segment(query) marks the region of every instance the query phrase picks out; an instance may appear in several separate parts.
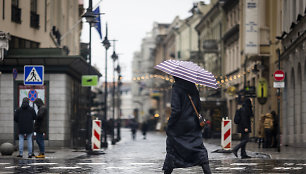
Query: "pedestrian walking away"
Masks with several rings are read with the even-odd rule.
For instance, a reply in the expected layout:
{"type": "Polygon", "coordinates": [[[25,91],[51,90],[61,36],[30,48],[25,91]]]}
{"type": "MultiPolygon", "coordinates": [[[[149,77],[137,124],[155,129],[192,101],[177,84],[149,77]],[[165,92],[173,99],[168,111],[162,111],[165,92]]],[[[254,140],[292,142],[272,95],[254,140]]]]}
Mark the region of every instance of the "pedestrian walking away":
{"type": "Polygon", "coordinates": [[[36,141],[39,147],[39,151],[40,151],[38,155],[34,157],[39,158],[45,158],[45,151],[44,138],[44,134],[46,134],[47,122],[47,109],[44,104],[42,100],[39,98],[37,98],[34,102],[38,108],[37,118],[34,125],[34,130],[36,133],[36,141]]]}
{"type": "Polygon", "coordinates": [[[148,127],[147,121],[144,121],[142,124],[141,130],[142,128],[143,139],[146,139],[146,135],[148,127]]]}
{"type": "Polygon", "coordinates": [[[131,130],[132,134],[132,139],[135,140],[136,138],[136,134],[138,126],[138,124],[135,118],[133,118],[130,123],[131,130]]]}
{"type": "Polygon", "coordinates": [[[32,158],[32,146],[33,148],[32,139],[34,128],[33,129],[34,122],[35,118],[36,120],[36,115],[35,110],[31,107],[29,105],[29,99],[25,97],[23,99],[21,107],[16,110],[15,111],[14,116],[14,120],[17,124],[19,137],[19,155],[16,157],[23,157],[23,153],[24,141],[25,135],[27,139],[28,155],[29,158],[32,158]]]}
{"type": "Polygon", "coordinates": [[[248,143],[249,139],[249,133],[251,133],[251,117],[253,117],[253,114],[251,101],[249,98],[245,98],[244,101],[242,108],[241,108],[236,112],[234,120],[235,123],[238,124],[238,132],[241,133],[241,142],[233,148],[232,152],[233,152],[236,157],[238,157],[237,153],[240,148],[241,150],[241,158],[243,159],[248,158],[252,158],[246,154],[246,144],[248,143]]]}
{"type": "Polygon", "coordinates": [[[166,131],[167,136],[166,143],[166,152],[167,152],[164,163],[163,168],[165,174],[170,174],[176,168],[184,168],[194,166],[202,166],[203,172],[206,173],[211,173],[209,163],[207,151],[203,143],[202,134],[202,129],[194,109],[188,96],[190,95],[195,106],[198,112],[200,109],[200,102],[199,93],[194,83],[184,80],[180,78],[174,77],[175,81],[173,85],[172,91],[171,106],[171,114],[168,123],[166,131]]]}

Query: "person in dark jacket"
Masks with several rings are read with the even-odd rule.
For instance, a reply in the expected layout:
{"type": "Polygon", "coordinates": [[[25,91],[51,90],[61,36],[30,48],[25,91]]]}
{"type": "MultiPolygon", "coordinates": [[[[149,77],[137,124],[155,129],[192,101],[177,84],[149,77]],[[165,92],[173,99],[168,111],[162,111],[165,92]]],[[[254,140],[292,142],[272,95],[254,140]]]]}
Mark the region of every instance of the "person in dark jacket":
{"type": "Polygon", "coordinates": [[[171,174],[174,168],[184,168],[194,166],[202,166],[204,173],[211,173],[209,163],[207,151],[203,143],[202,134],[202,129],[200,125],[194,109],[188,96],[190,95],[199,113],[200,111],[200,100],[199,93],[194,83],[189,82],[180,78],[174,77],[175,81],[172,88],[171,107],[171,114],[168,123],[166,131],[167,135],[166,146],[166,152],[167,152],[164,163],[163,168],[165,174],[171,174]]]}
{"type": "Polygon", "coordinates": [[[240,118],[238,124],[238,132],[241,133],[241,142],[233,148],[232,152],[233,152],[236,157],[238,157],[237,152],[240,148],[241,150],[241,158],[243,159],[248,158],[252,158],[246,154],[246,145],[249,140],[249,133],[251,133],[251,117],[253,117],[253,114],[251,100],[248,98],[247,97],[244,101],[242,108],[240,108],[240,118]]]}
{"type": "Polygon", "coordinates": [[[31,158],[32,158],[32,151],[33,143],[32,145],[33,126],[34,123],[33,123],[36,118],[36,114],[34,109],[33,108],[29,106],[29,99],[25,97],[23,99],[21,107],[16,110],[14,114],[14,121],[17,123],[19,132],[19,155],[16,157],[23,157],[23,153],[24,139],[25,135],[26,135],[28,147],[28,157],[31,158]]]}
{"type": "Polygon", "coordinates": [[[276,148],[278,144],[277,135],[278,137],[279,122],[278,116],[275,111],[272,111],[271,114],[272,114],[273,122],[272,137],[272,147],[276,148]]]}
{"type": "Polygon", "coordinates": [[[136,138],[137,128],[138,130],[138,124],[135,118],[133,118],[130,123],[130,126],[132,134],[132,139],[135,140],[136,138]]]}
{"type": "Polygon", "coordinates": [[[147,121],[144,121],[142,124],[141,131],[142,129],[143,139],[146,139],[146,135],[148,127],[147,121]]]}
{"type": "Polygon", "coordinates": [[[46,134],[47,122],[47,109],[44,104],[42,100],[39,98],[37,98],[34,102],[38,108],[37,119],[35,122],[34,127],[34,129],[36,133],[36,141],[39,147],[40,152],[39,155],[35,156],[37,158],[45,158],[45,153],[44,136],[45,132],[46,134]]]}

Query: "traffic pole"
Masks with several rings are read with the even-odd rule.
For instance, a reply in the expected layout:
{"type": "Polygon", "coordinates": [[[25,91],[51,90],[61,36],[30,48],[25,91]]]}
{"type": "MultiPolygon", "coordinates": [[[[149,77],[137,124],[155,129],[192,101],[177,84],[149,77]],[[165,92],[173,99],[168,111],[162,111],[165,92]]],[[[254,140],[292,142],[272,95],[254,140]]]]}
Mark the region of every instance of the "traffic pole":
{"type": "Polygon", "coordinates": [[[228,117],[224,118],[226,119],[222,118],[222,126],[221,130],[222,134],[221,141],[221,145],[224,150],[231,150],[231,139],[232,141],[231,134],[231,120],[228,119],[228,117]]]}
{"type": "Polygon", "coordinates": [[[96,151],[101,149],[101,121],[97,119],[95,120],[93,120],[92,125],[92,151],[96,151]]]}

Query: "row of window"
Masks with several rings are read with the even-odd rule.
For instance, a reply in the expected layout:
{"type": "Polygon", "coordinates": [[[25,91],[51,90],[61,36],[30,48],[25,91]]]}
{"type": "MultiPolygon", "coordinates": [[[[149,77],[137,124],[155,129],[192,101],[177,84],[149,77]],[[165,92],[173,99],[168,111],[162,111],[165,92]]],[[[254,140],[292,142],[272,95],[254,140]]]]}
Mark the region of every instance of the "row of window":
{"type": "MultiPolygon", "coordinates": [[[[31,8],[30,15],[30,27],[37,29],[39,28],[39,15],[37,13],[37,0],[31,0],[30,3],[30,10],[31,8]]],[[[22,22],[21,19],[22,11],[20,7],[19,9],[19,0],[12,0],[11,9],[11,19],[12,21],[20,24],[22,22]]]]}
{"type": "Polygon", "coordinates": [[[39,45],[41,45],[37,42],[32,41],[25,39],[13,36],[11,36],[11,40],[9,42],[9,47],[10,49],[23,48],[39,48],[39,45]]]}

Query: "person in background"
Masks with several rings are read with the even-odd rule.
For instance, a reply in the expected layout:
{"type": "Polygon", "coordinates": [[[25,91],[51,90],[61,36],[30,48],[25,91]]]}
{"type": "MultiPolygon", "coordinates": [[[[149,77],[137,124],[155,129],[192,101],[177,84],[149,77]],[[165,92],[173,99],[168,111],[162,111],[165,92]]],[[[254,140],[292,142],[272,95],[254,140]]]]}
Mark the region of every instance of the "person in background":
{"type": "Polygon", "coordinates": [[[202,136],[206,139],[211,138],[211,121],[209,120],[207,120],[205,126],[204,125],[204,130],[203,135],[205,136],[202,136]]]}
{"type": "Polygon", "coordinates": [[[32,143],[32,139],[34,128],[33,129],[34,120],[36,119],[36,115],[35,110],[31,107],[29,105],[29,99],[25,97],[26,98],[23,98],[21,107],[16,110],[14,114],[14,121],[17,123],[19,131],[19,155],[16,157],[23,157],[23,153],[24,141],[25,135],[27,139],[28,149],[28,158],[32,158],[32,149],[33,145],[32,143]]]}
{"type": "Polygon", "coordinates": [[[264,136],[265,138],[264,133],[264,123],[265,115],[263,114],[261,114],[260,119],[259,125],[259,129],[258,134],[259,134],[258,139],[258,147],[259,149],[262,145],[264,148],[264,136]]]}
{"type": "Polygon", "coordinates": [[[273,121],[272,114],[270,113],[268,113],[265,115],[264,126],[265,142],[265,144],[264,142],[266,148],[270,148],[271,146],[272,141],[272,137],[273,121]]]}
{"type": "Polygon", "coordinates": [[[138,124],[135,118],[133,118],[130,123],[130,126],[132,134],[132,139],[135,140],[136,138],[136,134],[138,126],[138,124]]]}
{"type": "Polygon", "coordinates": [[[277,142],[278,144],[277,138],[279,126],[279,121],[278,116],[275,111],[272,111],[271,114],[272,114],[273,122],[272,137],[272,147],[275,148],[277,147],[277,142]]]}
{"type": "Polygon", "coordinates": [[[237,153],[240,148],[241,150],[241,158],[243,159],[248,158],[252,158],[246,154],[246,144],[248,143],[249,139],[249,133],[251,133],[251,117],[253,117],[253,114],[251,101],[249,98],[245,98],[244,101],[242,108],[240,108],[239,114],[240,119],[239,119],[234,123],[238,124],[238,132],[241,133],[241,140],[239,144],[234,147],[232,151],[236,157],[238,157],[237,153]]]}
{"type": "Polygon", "coordinates": [[[144,121],[142,124],[142,129],[143,139],[146,139],[146,135],[148,127],[147,121],[144,121]]]}
{"type": "Polygon", "coordinates": [[[34,102],[38,108],[37,118],[34,125],[34,130],[36,133],[36,141],[39,147],[40,152],[39,155],[35,156],[37,158],[45,158],[45,151],[44,138],[44,134],[46,134],[47,122],[47,109],[44,104],[42,100],[39,98],[37,98],[34,102]]]}

